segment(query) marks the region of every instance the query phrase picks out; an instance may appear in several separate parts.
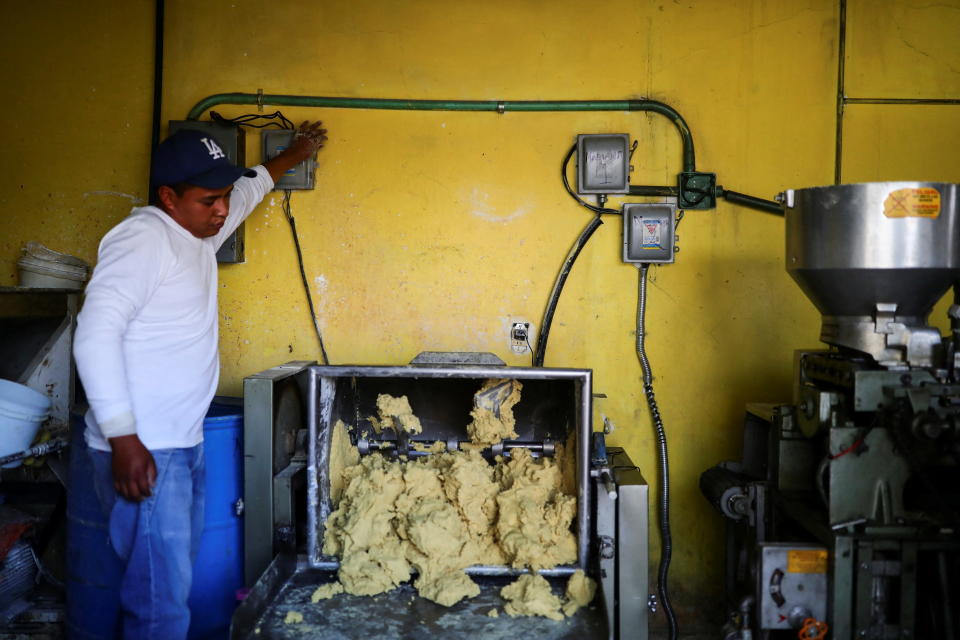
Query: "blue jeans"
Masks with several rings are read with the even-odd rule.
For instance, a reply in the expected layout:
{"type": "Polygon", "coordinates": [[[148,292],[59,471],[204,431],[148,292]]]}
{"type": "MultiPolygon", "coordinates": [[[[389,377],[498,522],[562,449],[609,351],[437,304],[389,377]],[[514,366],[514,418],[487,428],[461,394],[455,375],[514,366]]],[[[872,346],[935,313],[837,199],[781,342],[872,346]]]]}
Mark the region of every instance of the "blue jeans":
{"type": "Polygon", "coordinates": [[[109,521],[110,542],[125,566],[120,591],[121,625],[123,638],[130,640],[176,640],[186,638],[190,620],[188,601],[192,578],[192,564],[197,552],[203,527],[204,489],[204,453],[202,443],[192,448],[151,450],[157,469],[156,483],[151,496],[138,503],[124,499],[114,490],[110,453],[89,449],[94,468],[97,497],[109,521]]]}

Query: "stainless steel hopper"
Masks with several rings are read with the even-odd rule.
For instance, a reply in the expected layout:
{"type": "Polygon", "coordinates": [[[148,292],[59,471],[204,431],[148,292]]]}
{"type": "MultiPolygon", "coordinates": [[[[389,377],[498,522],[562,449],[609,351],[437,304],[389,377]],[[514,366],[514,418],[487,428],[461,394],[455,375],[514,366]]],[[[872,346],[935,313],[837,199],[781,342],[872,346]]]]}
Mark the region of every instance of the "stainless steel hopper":
{"type": "Polygon", "coordinates": [[[786,268],[823,316],[821,341],[867,353],[883,364],[931,365],[931,356],[941,342],[939,332],[925,325],[930,309],[960,276],[960,185],[924,182],[890,182],[829,186],[790,190],[783,194],[786,219],[786,268]]]}

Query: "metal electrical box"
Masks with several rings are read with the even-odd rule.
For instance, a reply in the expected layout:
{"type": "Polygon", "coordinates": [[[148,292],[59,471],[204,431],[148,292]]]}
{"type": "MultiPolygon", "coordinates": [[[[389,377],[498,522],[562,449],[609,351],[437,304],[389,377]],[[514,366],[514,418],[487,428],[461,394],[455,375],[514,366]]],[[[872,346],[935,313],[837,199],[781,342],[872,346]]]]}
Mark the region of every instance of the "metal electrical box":
{"type": "MultiPolygon", "coordinates": [[[[240,126],[217,122],[186,120],[186,121],[169,121],[169,135],[183,129],[198,130],[211,135],[222,149],[228,160],[239,167],[246,167],[245,158],[245,143],[244,131],[240,126]]],[[[245,223],[241,223],[235,232],[228,237],[216,254],[217,261],[221,263],[245,263],[245,248],[244,244],[245,232],[245,223]]]]}
{"type": "Polygon", "coordinates": [[[625,194],[629,192],[629,163],[630,155],[628,134],[582,134],[577,136],[577,190],[579,194],[625,194]]]}
{"type": "MultiPolygon", "coordinates": [[[[314,177],[316,166],[316,158],[310,157],[286,172],[275,184],[274,190],[314,190],[314,177]]],[[[262,149],[263,161],[268,161],[287,148],[296,132],[292,130],[262,130],[262,149]]]]}
{"type": "Polygon", "coordinates": [[[635,203],[623,205],[623,261],[630,263],[673,263],[675,251],[675,230],[676,206],[671,204],[657,203],[658,204],[635,203]]]}
{"type": "Polygon", "coordinates": [[[807,617],[822,621],[827,620],[827,583],[828,553],[825,547],[814,545],[779,543],[763,543],[758,546],[761,556],[761,564],[758,574],[759,614],[760,628],[765,630],[784,629],[798,629],[807,617]]]}

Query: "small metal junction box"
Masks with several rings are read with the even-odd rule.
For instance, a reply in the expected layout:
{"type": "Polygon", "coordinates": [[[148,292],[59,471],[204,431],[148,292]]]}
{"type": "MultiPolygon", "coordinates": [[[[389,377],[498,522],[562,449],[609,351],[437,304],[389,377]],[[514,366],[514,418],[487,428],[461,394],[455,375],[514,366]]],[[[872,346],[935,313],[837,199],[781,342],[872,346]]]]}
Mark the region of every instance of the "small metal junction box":
{"type": "Polygon", "coordinates": [[[675,250],[675,230],[676,208],[673,204],[656,204],[634,203],[623,205],[623,261],[629,263],[673,263],[675,250]]]}
{"type": "Polygon", "coordinates": [[[629,192],[629,134],[582,134],[577,136],[577,191],[581,194],[625,194],[629,192]]]}
{"type": "MultiPolygon", "coordinates": [[[[276,181],[274,190],[314,190],[314,178],[316,166],[315,158],[311,157],[289,170],[276,181]]],[[[263,160],[268,161],[287,148],[290,144],[295,134],[294,130],[263,130],[261,134],[263,160]]]]}

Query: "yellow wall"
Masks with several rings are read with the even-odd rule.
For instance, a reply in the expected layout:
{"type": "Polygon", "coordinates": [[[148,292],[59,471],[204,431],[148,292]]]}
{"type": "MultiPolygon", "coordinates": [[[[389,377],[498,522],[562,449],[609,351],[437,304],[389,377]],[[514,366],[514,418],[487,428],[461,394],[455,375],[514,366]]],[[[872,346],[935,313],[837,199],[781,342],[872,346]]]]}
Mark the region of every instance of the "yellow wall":
{"type": "MultiPolygon", "coordinates": [[[[167,9],[164,119],[182,119],[197,100],[217,92],[251,92],[393,98],[514,100],[655,98],[678,108],[693,130],[699,169],[717,172],[721,185],[769,198],[782,189],[831,183],[834,169],[839,6],[835,0],[731,0],[587,3],[496,0],[480,3],[432,0],[304,3],[170,0],[167,9]]],[[[513,318],[539,324],[556,271],[589,215],[566,196],[558,177],[560,161],[579,132],[626,132],[639,141],[633,183],[670,184],[680,167],[679,135],[662,116],[626,113],[492,114],[282,109],[293,120],[322,118],[331,138],[321,155],[316,190],[292,198],[320,323],[333,363],[403,364],[422,350],[489,350],[515,366],[530,362],[509,352],[507,327],[513,318]]],[[[739,426],[746,401],[789,401],[792,350],[818,346],[819,317],[782,268],[782,220],[722,203],[715,211],[689,211],[680,228],[682,250],[675,265],[652,269],[648,344],[671,447],[675,559],[671,587],[686,628],[717,615],[722,582],[722,522],[700,496],[696,481],[704,468],[739,455],[739,426]]],[[[0,44],[8,121],[0,133],[0,284],[13,284],[18,247],[31,238],[94,261],[99,237],[145,196],[152,74],[152,2],[37,2],[5,8],[8,27],[0,44]]],[[[611,217],[583,252],[561,298],[545,364],[595,371],[596,410],[617,425],[611,443],[625,447],[652,483],[656,478],[654,443],[633,348],[637,269],[621,263],[619,222],[611,217]]],[[[242,377],[288,360],[319,357],[278,195],[271,195],[247,224],[247,263],[221,268],[222,393],[240,394],[242,377]]],[[[896,26],[875,17],[867,0],[849,0],[847,74],[863,98],[921,77],[926,97],[960,97],[952,12],[912,2],[887,2],[896,26]],[[897,67],[905,25],[934,45],[897,67]]],[[[844,137],[844,179],[960,178],[953,152],[960,128],[959,107],[849,107],[844,137]],[[935,123],[942,142],[929,138],[915,155],[917,137],[900,131],[929,131],[935,123]]],[[[252,112],[252,107],[216,107],[226,117],[252,112]]],[[[256,135],[249,135],[248,159],[260,157],[256,135]]]]}
{"type": "MultiPolygon", "coordinates": [[[[956,45],[956,34],[960,32],[960,1],[929,3],[922,0],[848,0],[845,69],[845,95],[852,99],[960,100],[960,49],[956,45]]],[[[956,151],[960,146],[960,104],[850,104],[846,106],[843,122],[842,182],[857,182],[897,180],[919,180],[960,182],[960,165],[956,151]]],[[[949,292],[932,311],[930,322],[947,331],[946,311],[953,298],[949,292]]]]}

